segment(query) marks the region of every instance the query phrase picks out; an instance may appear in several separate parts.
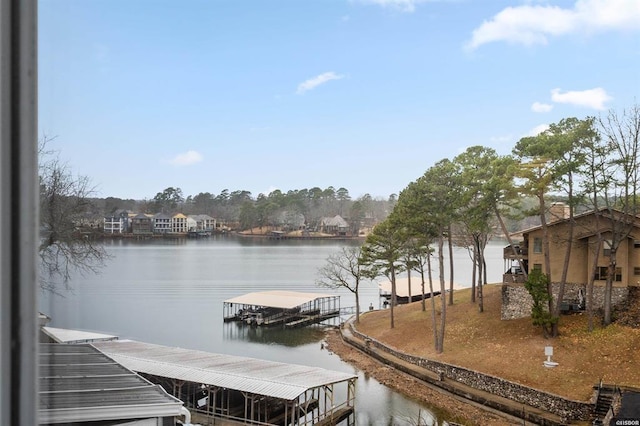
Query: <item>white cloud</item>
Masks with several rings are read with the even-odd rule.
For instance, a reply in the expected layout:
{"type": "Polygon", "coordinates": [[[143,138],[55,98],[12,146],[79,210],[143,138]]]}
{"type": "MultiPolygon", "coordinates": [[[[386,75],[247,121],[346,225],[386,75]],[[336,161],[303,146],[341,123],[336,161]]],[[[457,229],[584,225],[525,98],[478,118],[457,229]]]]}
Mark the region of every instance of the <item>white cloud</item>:
{"type": "Polygon", "coordinates": [[[414,12],[417,4],[422,3],[429,0],[359,0],[364,3],[374,4],[385,7],[389,7],[397,9],[404,12],[414,12]]]}
{"type": "Polygon", "coordinates": [[[574,33],[586,33],[611,30],[629,30],[636,31],[640,30],[640,0],[577,0],[572,8],[567,9],[556,6],[527,5],[508,7],[501,11],[490,20],[484,22],[472,32],[472,38],[467,44],[467,48],[474,49],[484,44],[499,41],[505,41],[511,43],[528,45],[537,44],[546,44],[549,37],[557,36],[574,33]]]}
{"type": "Polygon", "coordinates": [[[344,75],[339,75],[333,72],[327,72],[307,80],[299,84],[296,93],[298,94],[302,94],[319,86],[332,80],[338,80],[344,78],[344,75]]]}
{"type": "Polygon", "coordinates": [[[175,166],[187,166],[203,161],[203,157],[199,152],[192,150],[187,151],[187,152],[179,154],[168,162],[175,166]]]}
{"type": "Polygon", "coordinates": [[[605,90],[601,88],[597,88],[580,91],[567,91],[562,94],[561,89],[557,88],[550,91],[553,102],[562,103],[602,110],[606,109],[605,102],[612,100],[613,98],[607,94],[605,90]]]}
{"type": "Polygon", "coordinates": [[[548,124],[541,124],[531,129],[527,134],[523,135],[523,137],[530,137],[537,136],[550,128],[548,124]]]}
{"type": "Polygon", "coordinates": [[[550,111],[553,109],[553,105],[538,102],[534,102],[531,107],[531,110],[534,112],[541,113],[545,113],[550,111]]]}

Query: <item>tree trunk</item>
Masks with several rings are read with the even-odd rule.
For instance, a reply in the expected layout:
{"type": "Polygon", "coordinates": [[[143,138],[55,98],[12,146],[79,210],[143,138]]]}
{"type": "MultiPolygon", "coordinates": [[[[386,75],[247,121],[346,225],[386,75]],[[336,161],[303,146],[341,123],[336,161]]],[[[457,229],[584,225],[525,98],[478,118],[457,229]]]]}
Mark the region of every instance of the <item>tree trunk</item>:
{"type": "Polygon", "coordinates": [[[390,328],[393,329],[394,327],[394,306],[396,303],[396,282],[395,269],[392,264],[391,271],[391,280],[392,288],[390,314],[390,328]]]}
{"type": "Polygon", "coordinates": [[[422,310],[423,312],[426,311],[425,294],[425,281],[424,272],[423,268],[420,272],[421,276],[421,285],[422,295],[421,300],[422,310]]]}
{"type": "Polygon", "coordinates": [[[358,284],[356,284],[354,293],[356,306],[356,318],[355,320],[356,324],[359,324],[360,314],[359,293],[358,288],[358,284]]]}
{"type": "Polygon", "coordinates": [[[548,309],[551,314],[555,313],[554,306],[554,301],[552,287],[550,256],[550,245],[549,241],[548,228],[546,220],[546,206],[543,193],[538,193],[539,205],[539,213],[542,231],[543,234],[542,239],[544,263],[544,271],[547,276],[547,291],[550,296],[548,304],[548,309]]]}
{"type": "Polygon", "coordinates": [[[410,303],[412,302],[411,283],[411,272],[409,268],[407,268],[408,287],[408,303],[410,303]]]}
{"type": "Polygon", "coordinates": [[[449,296],[449,305],[454,305],[454,271],[453,248],[453,241],[452,237],[451,224],[448,227],[448,243],[450,275],[449,296]]]}
{"type": "Polygon", "coordinates": [[[434,347],[437,352],[439,346],[438,331],[437,321],[436,314],[436,309],[434,292],[433,287],[433,280],[431,266],[431,261],[430,256],[427,259],[428,276],[430,292],[431,309],[432,325],[434,340],[434,347]]]}
{"type": "Polygon", "coordinates": [[[471,290],[471,302],[474,303],[476,302],[476,283],[477,269],[478,257],[475,245],[474,243],[472,258],[473,258],[472,274],[471,285],[472,283],[471,290]]]}
{"type": "Polygon", "coordinates": [[[612,320],[612,292],[613,282],[615,278],[616,260],[616,249],[611,247],[610,255],[610,259],[608,267],[607,279],[606,279],[604,295],[604,310],[603,325],[607,326],[611,324],[612,320]]]}
{"type": "Polygon", "coordinates": [[[439,275],[441,291],[441,311],[439,336],[439,342],[438,346],[436,350],[437,353],[443,353],[444,349],[444,336],[446,320],[446,309],[447,305],[446,296],[446,291],[444,269],[444,252],[443,254],[444,239],[441,232],[438,242],[439,260],[439,275]]]}
{"type": "Polygon", "coordinates": [[[478,295],[478,308],[480,313],[484,312],[483,299],[483,282],[484,258],[483,251],[479,248],[480,243],[478,241],[478,270],[479,268],[477,289],[478,295]]]}
{"type": "Polygon", "coordinates": [[[600,233],[598,229],[597,236],[597,243],[595,252],[593,258],[593,263],[592,268],[591,275],[588,281],[587,290],[587,298],[586,305],[588,316],[588,329],[590,332],[593,331],[594,326],[593,321],[593,316],[594,311],[593,306],[593,298],[594,284],[596,271],[598,266],[597,265],[599,258],[600,251],[602,247],[602,239],[600,233]]]}

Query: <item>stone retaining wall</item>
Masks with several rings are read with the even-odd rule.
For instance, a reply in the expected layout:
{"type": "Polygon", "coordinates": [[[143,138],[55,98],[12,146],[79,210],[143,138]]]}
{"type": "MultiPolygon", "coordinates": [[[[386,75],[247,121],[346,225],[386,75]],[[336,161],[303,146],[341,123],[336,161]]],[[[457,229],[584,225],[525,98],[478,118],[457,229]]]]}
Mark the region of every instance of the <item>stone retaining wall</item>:
{"type": "Polygon", "coordinates": [[[351,322],[349,324],[350,329],[353,334],[366,341],[377,349],[387,352],[400,359],[439,374],[443,377],[486,392],[555,414],[566,420],[588,420],[593,410],[593,404],[585,402],[570,400],[556,395],[531,388],[497,377],[454,365],[427,359],[403,353],[372,338],[357,331],[351,322]]]}
{"type": "MultiPolygon", "coordinates": [[[[529,317],[531,314],[531,309],[533,302],[531,297],[523,284],[504,283],[502,286],[502,296],[501,319],[505,320],[529,317]]],[[[612,292],[612,307],[624,305],[627,300],[629,291],[628,287],[613,287],[612,292]]],[[[577,299],[579,291],[582,290],[586,298],[586,284],[568,283],[565,286],[565,292],[564,299],[577,299]]],[[[604,286],[594,286],[593,303],[594,301],[594,309],[601,309],[604,305],[604,286]]],[[[552,285],[554,296],[557,296],[560,284],[554,283],[552,285]]]]}

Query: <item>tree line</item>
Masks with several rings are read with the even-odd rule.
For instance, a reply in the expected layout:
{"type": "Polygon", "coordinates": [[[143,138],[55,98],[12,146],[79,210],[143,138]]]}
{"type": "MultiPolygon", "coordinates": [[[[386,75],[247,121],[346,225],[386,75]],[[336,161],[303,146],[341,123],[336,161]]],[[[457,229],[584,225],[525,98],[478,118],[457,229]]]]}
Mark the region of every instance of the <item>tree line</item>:
{"type": "MultiPolygon", "coordinates": [[[[490,147],[474,146],[452,159],[441,159],[400,192],[397,202],[388,217],[374,228],[361,247],[347,248],[327,259],[326,265],[319,270],[318,285],[346,288],[357,294],[361,280],[384,276],[391,282],[390,327],[394,328],[394,309],[396,294],[396,278],[399,273],[416,274],[423,288],[422,310],[425,310],[425,285],[433,292],[435,280],[441,292],[439,311],[434,298],[430,300],[434,347],[439,354],[444,350],[447,305],[453,305],[454,266],[451,251],[454,245],[468,247],[473,261],[471,301],[483,312],[483,286],[486,282],[485,246],[496,229],[501,229],[513,248],[506,219],[536,215],[543,232],[542,242],[544,257],[542,269],[529,275],[526,284],[534,299],[533,322],[541,327],[545,336],[553,337],[559,334],[560,305],[564,294],[572,245],[567,243],[557,297],[553,296],[550,277],[549,236],[547,218],[551,200],[562,199],[570,208],[568,241],[572,241],[575,230],[574,214],[578,211],[602,211],[608,214],[597,215],[595,233],[598,247],[594,251],[593,266],[598,264],[599,248],[606,244],[609,250],[607,278],[605,282],[603,324],[608,325],[612,320],[611,297],[616,265],[616,251],[630,234],[638,212],[638,187],[640,151],[640,109],[637,105],[620,112],[612,111],[601,117],[564,118],[536,136],[520,138],[509,155],[499,155],[490,147]],[[439,274],[436,281],[431,274],[431,261],[437,262],[439,274]],[[449,258],[448,273],[446,278],[445,256],[449,258]]],[[[593,272],[587,284],[587,308],[589,312],[589,328],[593,329],[593,272]]],[[[359,309],[355,317],[359,322],[359,309]]]]}
{"type": "Polygon", "coordinates": [[[358,234],[359,227],[367,218],[370,223],[376,223],[384,219],[392,209],[397,199],[397,194],[391,194],[388,198],[374,197],[367,193],[353,200],[348,189],[341,187],[337,189],[330,186],[324,189],[317,187],[289,190],[285,192],[279,189],[274,190],[267,194],[261,193],[254,198],[250,191],[242,190],[230,191],[226,188],[216,195],[209,192],[203,192],[185,197],[181,188],[169,187],[158,193],[151,199],[143,201],[127,200],[111,197],[101,200],[96,200],[96,205],[102,205],[101,209],[107,216],[123,208],[145,213],[160,213],[207,214],[224,223],[233,224],[236,229],[243,230],[268,226],[283,226],[293,222],[294,217],[302,218],[304,225],[309,228],[316,228],[322,218],[339,215],[347,219],[352,227],[351,231],[354,235],[358,234]]]}

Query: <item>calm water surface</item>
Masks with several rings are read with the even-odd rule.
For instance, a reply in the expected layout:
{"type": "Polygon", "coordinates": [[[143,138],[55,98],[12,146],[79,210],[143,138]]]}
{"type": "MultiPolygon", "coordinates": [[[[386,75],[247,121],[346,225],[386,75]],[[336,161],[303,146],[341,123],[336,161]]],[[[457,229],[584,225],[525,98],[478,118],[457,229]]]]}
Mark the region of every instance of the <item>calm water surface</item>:
{"type": "MultiPolygon", "coordinates": [[[[333,290],[316,287],[317,269],[323,265],[328,257],[349,242],[319,241],[279,241],[213,237],[209,239],[189,239],[136,242],[127,240],[106,241],[110,259],[100,275],[75,276],[70,284],[73,290],[62,297],[41,295],[41,310],[52,318],[51,326],[109,333],[125,338],[159,344],[319,367],[358,374],[356,402],[358,425],[416,425],[419,413],[426,424],[446,424],[446,414],[417,403],[387,388],[321,348],[324,333],[321,327],[311,327],[289,331],[247,328],[234,323],[223,324],[223,300],[250,292],[282,289],[307,292],[340,294],[342,307],[355,305],[353,295],[345,290],[333,290]]],[[[501,244],[488,248],[489,282],[499,282],[502,273],[501,244]]],[[[455,253],[457,282],[464,285],[471,273],[471,264],[466,250],[458,249],[455,253]]],[[[361,307],[365,309],[371,304],[380,307],[377,284],[365,282],[361,290],[361,307]]]]}

